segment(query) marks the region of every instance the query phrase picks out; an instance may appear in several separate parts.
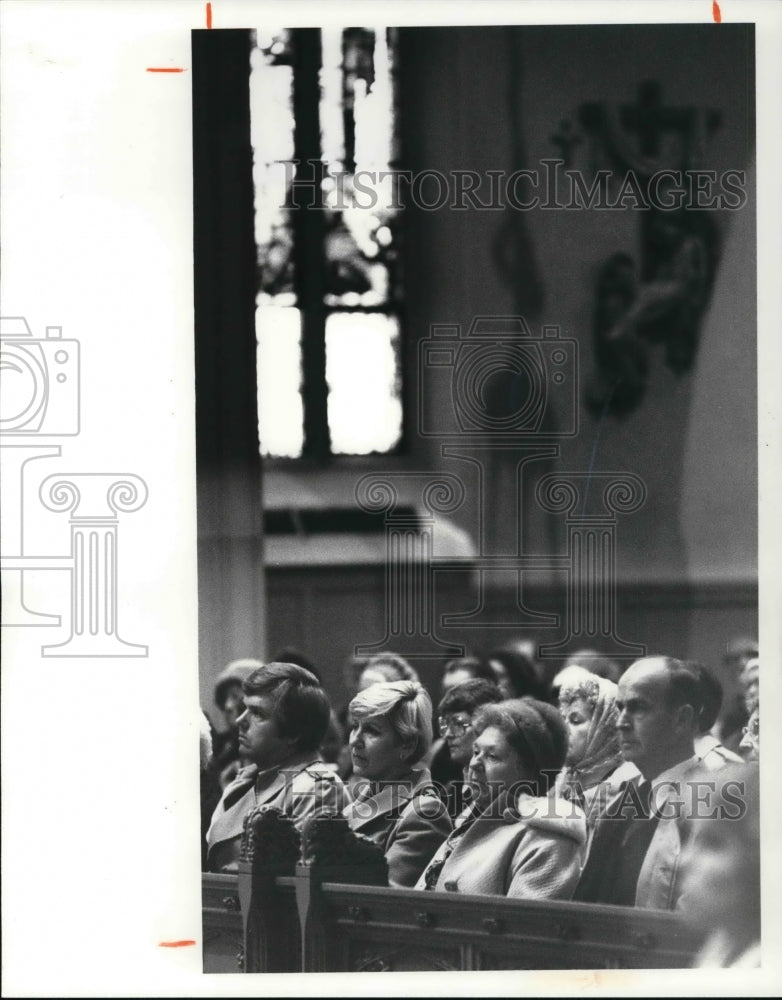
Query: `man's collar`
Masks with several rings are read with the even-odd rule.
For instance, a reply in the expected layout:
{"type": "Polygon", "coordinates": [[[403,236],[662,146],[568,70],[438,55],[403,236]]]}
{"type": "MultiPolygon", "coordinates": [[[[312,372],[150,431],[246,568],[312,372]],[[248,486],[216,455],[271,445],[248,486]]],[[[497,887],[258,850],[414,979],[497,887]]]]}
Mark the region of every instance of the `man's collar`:
{"type": "Polygon", "coordinates": [[[695,750],[699,757],[703,757],[707,753],[717,747],[721,746],[720,740],[708,732],[696,738],[695,743],[695,750]]]}
{"type": "Polygon", "coordinates": [[[256,784],[263,784],[273,779],[281,774],[288,774],[297,773],[302,770],[307,766],[321,759],[317,752],[307,751],[308,752],[299,753],[292,756],[272,767],[261,770],[256,767],[256,784]]]}
{"type": "Polygon", "coordinates": [[[677,782],[701,763],[701,758],[696,754],[693,755],[662,772],[651,780],[651,784],[656,786],[662,783],[673,782],[677,782]]]}

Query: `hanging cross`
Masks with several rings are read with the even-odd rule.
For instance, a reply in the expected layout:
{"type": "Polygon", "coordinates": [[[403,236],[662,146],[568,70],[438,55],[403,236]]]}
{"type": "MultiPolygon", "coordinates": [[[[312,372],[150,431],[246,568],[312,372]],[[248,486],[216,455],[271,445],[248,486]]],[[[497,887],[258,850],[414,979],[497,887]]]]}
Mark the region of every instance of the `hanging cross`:
{"type": "Polygon", "coordinates": [[[620,110],[620,119],[623,127],[639,133],[641,153],[645,156],[656,157],[660,152],[660,137],[667,132],[678,132],[685,138],[685,145],[687,149],[694,133],[696,111],[692,108],[666,108],[662,106],[660,82],[654,81],[645,81],[639,85],[637,104],[630,106],[622,106],[620,110]]]}

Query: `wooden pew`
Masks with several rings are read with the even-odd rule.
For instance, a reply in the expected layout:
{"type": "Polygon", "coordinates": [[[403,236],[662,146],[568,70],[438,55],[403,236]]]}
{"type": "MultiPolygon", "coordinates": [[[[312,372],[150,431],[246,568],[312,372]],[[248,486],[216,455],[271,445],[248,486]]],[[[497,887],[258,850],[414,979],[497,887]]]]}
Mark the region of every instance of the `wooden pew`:
{"type": "Polygon", "coordinates": [[[202,918],[203,972],[209,973],[243,972],[244,929],[238,891],[237,875],[202,873],[202,918]]]}
{"type": "Polygon", "coordinates": [[[237,875],[203,875],[204,972],[238,971],[239,963],[245,972],[302,972],[655,968],[688,968],[702,940],[673,913],[558,901],[534,901],[388,888],[386,862],[378,848],[351,832],[341,816],[314,819],[301,841],[291,822],[267,806],[246,821],[242,857],[237,875]]]}
{"type": "Polygon", "coordinates": [[[350,886],[326,882],[320,885],[320,918],[326,943],[322,951],[325,961],[307,966],[307,971],[501,970],[641,968],[682,968],[690,966],[699,941],[669,913],[556,901],[525,901],[496,897],[350,886]]]}

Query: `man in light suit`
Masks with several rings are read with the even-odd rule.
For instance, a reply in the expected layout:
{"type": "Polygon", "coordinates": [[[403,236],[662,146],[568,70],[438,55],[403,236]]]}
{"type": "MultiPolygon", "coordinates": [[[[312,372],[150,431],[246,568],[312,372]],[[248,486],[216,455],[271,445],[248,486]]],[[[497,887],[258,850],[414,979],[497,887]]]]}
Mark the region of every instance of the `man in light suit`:
{"type": "Polygon", "coordinates": [[[665,909],[686,909],[678,863],[690,829],[687,823],[694,808],[705,808],[697,790],[701,761],[693,749],[702,707],[702,690],[699,676],[691,666],[673,658],[658,656],[637,660],[619,680],[616,704],[618,711],[617,727],[622,755],[637,767],[643,778],[626,783],[598,818],[591,850],[573,898],[580,901],[665,909]]]}
{"type": "Polygon", "coordinates": [[[237,720],[240,754],[248,763],[226,789],[213,815],[207,835],[207,871],[236,871],[245,817],[257,807],[263,805],[275,806],[291,819],[300,831],[307,818],[320,813],[339,814],[348,800],[346,790],[335,772],[321,760],[318,750],[327,730],[330,712],[329,701],[317,678],[306,669],[289,663],[270,663],[253,671],[243,682],[244,710],[237,720]]]}

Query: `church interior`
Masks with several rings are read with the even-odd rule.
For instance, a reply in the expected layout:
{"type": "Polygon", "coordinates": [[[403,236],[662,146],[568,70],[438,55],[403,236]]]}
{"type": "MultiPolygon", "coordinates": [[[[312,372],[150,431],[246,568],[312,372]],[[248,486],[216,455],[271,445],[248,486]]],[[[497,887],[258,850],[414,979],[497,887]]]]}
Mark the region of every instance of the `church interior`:
{"type": "MultiPolygon", "coordinates": [[[[339,302],[360,302],[369,285],[351,275],[350,254],[364,267],[373,255],[338,247],[339,213],[288,204],[293,294],[301,319],[303,442],[295,455],[261,454],[257,424],[269,373],[256,368],[259,291],[272,301],[272,256],[260,252],[252,209],[259,182],[249,138],[266,120],[250,124],[249,51],[261,52],[260,32],[194,32],[193,123],[200,692],[202,706],[212,714],[214,679],[237,657],[273,658],[280,650],[299,650],[315,664],[335,705],[349,696],[344,666],[352,656],[390,648],[408,658],[434,696],[444,660],[528,639],[554,671],[574,649],[593,648],[626,664],[646,652],[700,660],[734,690],[724,659],[731,640],[758,634],[757,448],[753,25],[679,24],[394,28],[383,50],[393,86],[389,168],[408,178],[385,232],[393,234],[389,285],[375,314],[393,314],[399,432],[388,447],[342,455],[318,425],[327,411],[323,330],[339,302]]],[[[294,198],[306,195],[307,170],[329,171],[328,150],[318,147],[318,115],[310,112],[328,45],[317,29],[298,29],[262,50],[267,65],[287,64],[293,83],[294,198]],[[290,53],[273,63],[274,44],[290,53]]],[[[361,160],[357,93],[380,88],[379,28],[343,33],[341,167],[355,181],[361,160]]],[[[348,352],[342,374],[355,400],[347,424],[371,420],[370,365],[348,352]]],[[[284,427],[289,416],[266,409],[267,427],[284,427]]]]}

